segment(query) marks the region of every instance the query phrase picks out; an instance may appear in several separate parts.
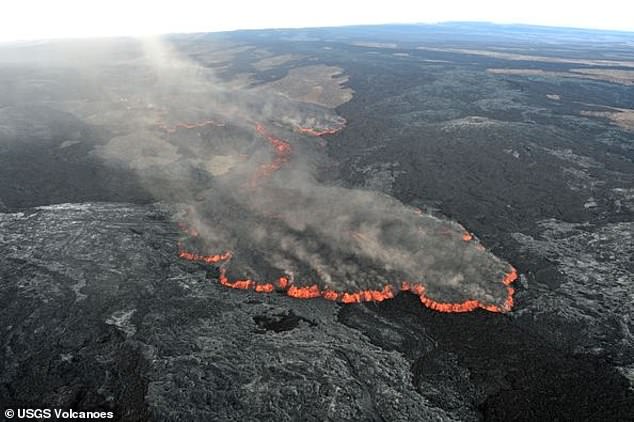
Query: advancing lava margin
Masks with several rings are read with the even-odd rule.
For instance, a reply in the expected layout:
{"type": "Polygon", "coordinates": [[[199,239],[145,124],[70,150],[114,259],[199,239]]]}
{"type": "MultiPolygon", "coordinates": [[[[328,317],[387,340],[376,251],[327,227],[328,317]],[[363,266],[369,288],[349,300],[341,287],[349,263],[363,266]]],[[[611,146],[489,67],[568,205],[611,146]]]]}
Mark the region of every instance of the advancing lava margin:
{"type": "MultiPolygon", "coordinates": [[[[290,159],[293,152],[293,148],[286,140],[276,137],[269,132],[263,124],[259,123],[255,123],[255,129],[258,134],[267,140],[274,150],[274,158],[270,163],[259,166],[252,178],[249,184],[254,189],[262,179],[270,176],[284,166],[290,159]]],[[[318,137],[335,134],[345,126],[345,119],[339,126],[333,128],[317,129],[299,127],[295,129],[300,133],[318,137]]]]}
{"type": "Polygon", "coordinates": [[[256,122],[256,132],[263,137],[273,146],[274,152],[274,159],[268,164],[264,164],[258,167],[250,182],[252,188],[256,187],[260,180],[264,177],[270,176],[277,171],[289,161],[292,154],[292,147],[288,142],[280,138],[277,138],[268,132],[264,125],[256,122]]]}
{"type": "MultiPolygon", "coordinates": [[[[469,312],[479,308],[492,312],[509,312],[513,306],[513,297],[515,290],[511,285],[517,278],[517,270],[511,266],[502,281],[507,290],[507,298],[502,306],[484,304],[476,300],[469,300],[459,303],[445,303],[436,301],[426,295],[424,286],[420,283],[402,282],[398,289],[389,284],[384,285],[381,290],[362,290],[354,292],[342,292],[329,289],[322,289],[316,284],[308,286],[296,286],[290,278],[283,276],[272,282],[261,282],[249,279],[230,280],[227,276],[225,268],[221,268],[218,280],[221,285],[232,288],[246,290],[253,290],[260,293],[270,293],[276,291],[284,292],[290,297],[302,299],[322,298],[347,304],[366,302],[379,302],[393,298],[400,292],[409,292],[417,295],[422,303],[427,307],[436,311],[450,313],[469,312]]],[[[230,261],[232,254],[228,251],[221,254],[209,255],[203,255],[187,251],[182,242],[178,242],[178,255],[181,259],[209,264],[216,264],[230,261]]],[[[186,230],[187,234],[192,234],[193,230],[186,230]]]]}
{"type": "Polygon", "coordinates": [[[331,128],[318,129],[312,128],[302,127],[298,127],[297,126],[295,130],[299,133],[319,137],[329,135],[334,135],[345,127],[346,123],[345,119],[342,119],[342,122],[338,126],[331,128]]]}
{"type": "MultiPolygon", "coordinates": [[[[469,300],[459,303],[446,303],[437,301],[427,296],[422,283],[404,281],[397,287],[387,283],[381,290],[363,290],[351,292],[344,292],[327,289],[321,289],[316,283],[309,286],[296,286],[291,278],[283,276],[272,282],[261,282],[249,279],[230,280],[227,276],[225,268],[221,268],[218,280],[221,285],[232,288],[246,290],[252,290],[259,293],[284,292],[290,297],[301,299],[321,298],[346,304],[366,302],[380,302],[393,298],[400,292],[409,292],[419,296],[420,302],[427,307],[436,311],[449,313],[470,312],[479,308],[492,312],[509,312],[513,306],[513,297],[515,290],[511,285],[517,278],[517,270],[510,265],[501,282],[506,286],[507,296],[502,306],[488,304],[484,304],[477,300],[469,300]]],[[[288,162],[292,154],[292,149],[289,143],[282,139],[274,137],[262,124],[256,123],[256,132],[265,138],[273,146],[275,153],[273,161],[269,164],[260,166],[251,181],[251,186],[256,187],[260,178],[264,176],[270,176],[288,162]]],[[[232,255],[230,250],[220,254],[208,255],[203,255],[186,250],[183,241],[178,241],[178,257],[189,261],[200,262],[211,265],[230,262],[232,255]]],[[[329,135],[337,132],[341,128],[321,130],[315,130],[308,128],[301,128],[297,131],[315,136],[329,135]]],[[[184,224],[179,224],[180,229],[190,237],[195,238],[199,236],[196,230],[184,224]]],[[[473,236],[468,232],[464,232],[462,239],[466,242],[473,241],[473,236]]],[[[191,128],[186,125],[179,125],[178,127],[191,128]]]]}

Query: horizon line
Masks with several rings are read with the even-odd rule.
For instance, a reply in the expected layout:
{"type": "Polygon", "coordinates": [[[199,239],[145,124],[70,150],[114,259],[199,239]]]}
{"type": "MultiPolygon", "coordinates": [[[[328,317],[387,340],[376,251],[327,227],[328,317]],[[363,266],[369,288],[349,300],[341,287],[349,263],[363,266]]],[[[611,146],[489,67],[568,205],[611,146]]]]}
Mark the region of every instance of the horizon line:
{"type": "Polygon", "coordinates": [[[32,38],[0,39],[0,47],[12,44],[20,44],[55,41],[70,41],[116,39],[139,39],[151,37],[160,37],[184,35],[219,34],[227,34],[240,32],[261,31],[293,31],[364,27],[407,26],[435,26],[465,24],[478,25],[487,25],[503,27],[524,27],[538,29],[554,29],[566,31],[574,31],[597,32],[609,34],[630,35],[634,37],[634,29],[618,29],[575,26],[563,26],[527,23],[521,22],[502,22],[470,20],[450,20],[434,22],[396,22],[374,23],[355,23],[343,25],[292,26],[274,27],[261,27],[205,30],[153,32],[134,34],[127,34],[79,35],[75,36],[69,35],[44,37],[36,36],[32,38]]]}

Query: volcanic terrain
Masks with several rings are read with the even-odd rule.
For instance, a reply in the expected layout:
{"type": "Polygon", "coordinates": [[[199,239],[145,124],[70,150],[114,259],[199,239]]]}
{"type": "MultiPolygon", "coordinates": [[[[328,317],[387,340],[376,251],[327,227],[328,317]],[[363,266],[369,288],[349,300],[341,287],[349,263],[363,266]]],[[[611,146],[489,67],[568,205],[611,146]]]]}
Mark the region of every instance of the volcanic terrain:
{"type": "Polygon", "coordinates": [[[629,114],[634,107],[632,34],[473,24],[445,24],[238,32],[166,36],[159,39],[60,41],[0,46],[0,312],[1,325],[0,402],[4,408],[54,408],[113,411],[117,420],[323,421],[634,420],[634,268],[634,149],[629,114]]]}

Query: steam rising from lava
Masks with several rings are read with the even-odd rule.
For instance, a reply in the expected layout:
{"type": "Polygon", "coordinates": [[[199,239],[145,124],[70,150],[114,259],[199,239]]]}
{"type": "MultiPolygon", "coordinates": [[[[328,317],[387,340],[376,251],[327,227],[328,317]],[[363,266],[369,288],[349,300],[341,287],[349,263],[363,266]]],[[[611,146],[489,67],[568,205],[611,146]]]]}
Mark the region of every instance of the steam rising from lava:
{"type": "Polygon", "coordinates": [[[422,213],[380,193],[320,184],[308,170],[308,166],[301,157],[288,158],[292,151],[301,150],[306,154],[306,148],[300,137],[295,148],[281,138],[272,135],[259,124],[258,132],[273,148],[271,163],[252,171],[259,183],[245,185],[241,182],[249,169],[236,170],[236,179],[229,176],[221,179],[214,189],[208,190],[205,198],[183,218],[189,221],[200,235],[189,239],[192,244],[183,248],[181,256],[188,247],[217,252],[215,260],[222,263],[221,283],[230,287],[269,292],[278,287],[291,296],[307,298],[318,297],[345,302],[357,302],[392,298],[398,291],[411,291],[419,295],[424,304],[437,310],[466,311],[479,307],[493,311],[507,311],[512,305],[512,290],[505,285],[515,277],[508,265],[487,251],[459,224],[422,213]],[[232,251],[229,259],[217,259],[227,251],[232,251]]]}
{"type": "Polygon", "coordinates": [[[516,277],[514,269],[484,249],[460,224],[425,214],[381,193],[326,184],[319,181],[319,165],[329,160],[314,138],[333,135],[344,127],[345,120],[326,107],[295,101],[264,86],[238,88],[155,41],[144,43],[140,59],[138,46],[126,52],[117,51],[82,73],[90,75],[88,82],[81,80],[77,86],[99,86],[99,91],[83,95],[81,102],[71,97],[59,100],[67,109],[94,124],[103,124],[114,135],[109,143],[96,147],[94,152],[105,160],[137,170],[149,190],[159,199],[186,201],[188,212],[179,217],[186,225],[186,236],[179,245],[181,258],[221,266],[220,283],[229,287],[252,289],[261,292],[283,291],[294,297],[318,297],[345,302],[354,302],[389,299],[401,290],[418,294],[425,305],[441,311],[467,311],[480,307],[494,312],[511,309],[513,290],[509,285],[516,277]]]}
{"type": "Polygon", "coordinates": [[[181,247],[180,257],[221,265],[220,283],[229,287],[268,292],[278,289],[293,297],[306,298],[318,297],[345,302],[355,302],[389,299],[401,290],[418,294],[423,304],[434,309],[451,312],[472,310],[479,307],[492,311],[508,311],[512,306],[513,289],[509,285],[517,276],[510,266],[487,251],[460,224],[423,213],[381,193],[319,183],[317,172],[320,163],[327,159],[313,137],[332,135],[343,128],[345,121],[328,109],[296,102],[261,89],[252,92],[247,89],[229,94],[222,89],[223,107],[212,109],[202,123],[175,124],[167,134],[174,141],[186,142],[189,128],[193,133],[221,117],[227,125],[221,129],[210,127],[210,145],[223,145],[223,154],[245,158],[235,161],[229,171],[214,178],[197,196],[184,220],[198,235],[189,237],[181,247]],[[227,145],[222,143],[220,134],[234,126],[252,134],[227,145]],[[185,129],[179,138],[174,137],[178,128],[185,129]]]}

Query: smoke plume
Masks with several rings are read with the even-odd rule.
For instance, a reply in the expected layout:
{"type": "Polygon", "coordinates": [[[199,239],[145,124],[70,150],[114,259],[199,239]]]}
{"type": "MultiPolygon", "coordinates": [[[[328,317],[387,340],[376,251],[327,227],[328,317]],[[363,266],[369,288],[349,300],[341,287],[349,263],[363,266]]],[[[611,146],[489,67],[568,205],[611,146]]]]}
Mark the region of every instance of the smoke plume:
{"type": "Polygon", "coordinates": [[[426,305],[438,310],[465,311],[479,307],[494,311],[507,311],[512,305],[514,270],[485,249],[458,223],[423,213],[381,193],[320,182],[319,168],[329,160],[320,144],[321,138],[342,130],[346,120],[318,102],[292,98],[292,87],[280,93],[281,82],[272,85],[258,84],[246,75],[227,76],[226,70],[235,53],[246,46],[212,45],[205,53],[219,59],[215,70],[201,65],[156,39],[141,42],[121,41],[86,61],[77,61],[77,52],[63,50],[53,60],[74,67],[76,94],[62,93],[56,100],[67,111],[89,123],[106,127],[112,136],[107,143],[95,146],[94,153],[114,166],[123,166],[136,171],[156,198],[185,204],[179,218],[187,235],[180,244],[180,256],[221,266],[221,284],[269,292],[277,288],[297,297],[320,297],[347,302],[387,299],[403,289],[415,292],[426,305]]]}

